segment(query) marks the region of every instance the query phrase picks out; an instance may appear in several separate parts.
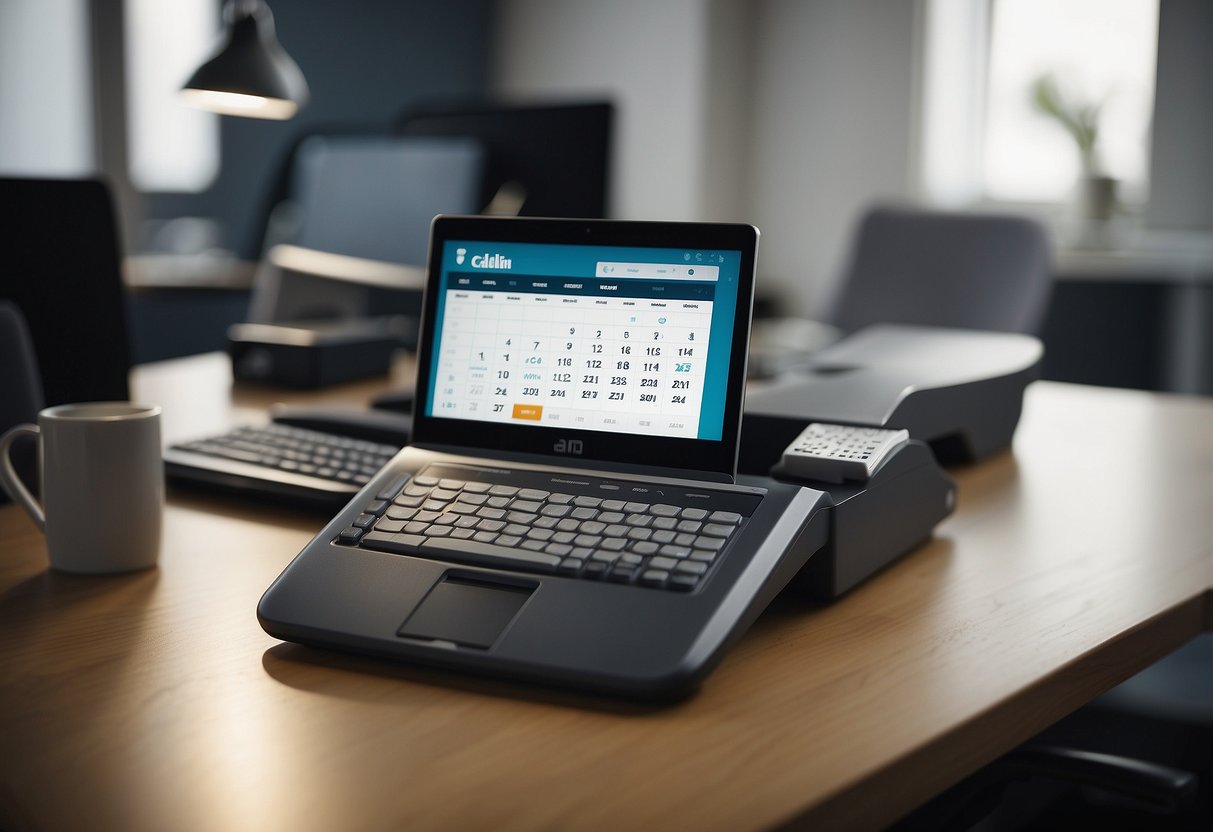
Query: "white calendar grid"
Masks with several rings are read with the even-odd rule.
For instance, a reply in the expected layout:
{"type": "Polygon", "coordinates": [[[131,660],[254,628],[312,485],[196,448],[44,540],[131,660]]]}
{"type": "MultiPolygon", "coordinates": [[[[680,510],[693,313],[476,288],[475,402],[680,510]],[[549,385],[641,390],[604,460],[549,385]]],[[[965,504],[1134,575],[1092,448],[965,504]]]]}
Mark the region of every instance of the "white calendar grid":
{"type": "Polygon", "coordinates": [[[698,433],[712,311],[711,301],[542,294],[471,290],[447,290],[433,407],[434,416],[487,421],[692,438],[698,433]]]}

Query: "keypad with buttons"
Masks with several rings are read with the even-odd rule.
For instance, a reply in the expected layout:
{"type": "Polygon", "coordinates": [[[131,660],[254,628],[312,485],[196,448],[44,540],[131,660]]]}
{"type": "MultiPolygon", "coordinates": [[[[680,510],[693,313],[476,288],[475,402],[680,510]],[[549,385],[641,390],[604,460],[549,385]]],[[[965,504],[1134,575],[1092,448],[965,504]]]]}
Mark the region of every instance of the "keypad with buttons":
{"type": "Polygon", "coordinates": [[[559,485],[563,490],[509,484],[501,480],[522,481],[543,478],[531,472],[465,470],[455,466],[431,466],[411,479],[402,477],[379,492],[333,542],[385,552],[522,571],[547,573],[678,591],[691,591],[701,584],[760,498],[754,496],[669,489],[634,489],[627,482],[588,478],[559,485]],[[647,491],[648,500],[622,499],[602,495],[629,493],[634,490],[647,491]]]}

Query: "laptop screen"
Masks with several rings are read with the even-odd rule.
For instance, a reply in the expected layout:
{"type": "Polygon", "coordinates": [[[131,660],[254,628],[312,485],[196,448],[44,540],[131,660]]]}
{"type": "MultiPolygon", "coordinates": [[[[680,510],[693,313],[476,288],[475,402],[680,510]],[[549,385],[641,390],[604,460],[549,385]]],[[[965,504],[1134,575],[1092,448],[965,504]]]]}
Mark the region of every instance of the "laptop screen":
{"type": "Polygon", "coordinates": [[[418,385],[416,439],[608,461],[733,473],[751,303],[755,232],[750,227],[697,224],[589,222],[440,217],[434,224],[418,385]]]}

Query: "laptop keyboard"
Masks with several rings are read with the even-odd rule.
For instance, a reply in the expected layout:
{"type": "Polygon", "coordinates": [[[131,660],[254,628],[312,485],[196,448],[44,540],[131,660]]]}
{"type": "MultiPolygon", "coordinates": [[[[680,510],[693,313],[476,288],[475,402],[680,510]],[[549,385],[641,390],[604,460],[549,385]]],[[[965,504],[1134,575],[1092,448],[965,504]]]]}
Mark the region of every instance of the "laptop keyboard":
{"type": "Polygon", "coordinates": [[[403,478],[380,492],[333,542],[371,550],[522,571],[610,581],[678,591],[694,591],[757,504],[758,496],[659,486],[598,478],[559,479],[540,472],[431,466],[413,479],[403,478]]]}

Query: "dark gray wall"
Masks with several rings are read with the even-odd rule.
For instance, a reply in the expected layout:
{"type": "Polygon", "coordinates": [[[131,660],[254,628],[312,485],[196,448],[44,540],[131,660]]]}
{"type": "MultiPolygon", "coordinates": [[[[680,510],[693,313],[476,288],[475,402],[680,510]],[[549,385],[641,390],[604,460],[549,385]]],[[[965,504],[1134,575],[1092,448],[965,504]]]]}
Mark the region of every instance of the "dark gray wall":
{"type": "Polygon", "coordinates": [[[226,245],[248,259],[258,256],[261,229],[273,180],[289,147],[301,136],[316,130],[352,127],[386,130],[403,110],[418,103],[444,97],[468,98],[486,94],[496,7],[495,0],[346,0],[270,0],[280,41],[303,70],[311,90],[311,102],[293,119],[284,123],[222,116],[220,174],[210,189],[198,194],[148,194],[141,210],[146,219],[198,216],[217,219],[224,225],[226,245]]]}

